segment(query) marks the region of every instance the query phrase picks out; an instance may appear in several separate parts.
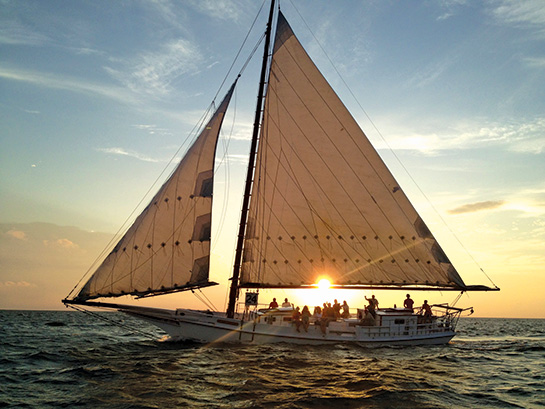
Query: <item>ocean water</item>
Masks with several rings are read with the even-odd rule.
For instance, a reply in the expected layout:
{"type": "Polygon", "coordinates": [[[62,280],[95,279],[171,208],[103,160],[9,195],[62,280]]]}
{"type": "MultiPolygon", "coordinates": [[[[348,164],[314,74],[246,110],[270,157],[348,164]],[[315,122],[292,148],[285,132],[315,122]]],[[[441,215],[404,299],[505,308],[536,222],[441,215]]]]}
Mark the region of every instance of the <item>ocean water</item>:
{"type": "Polygon", "coordinates": [[[459,334],[448,345],[420,347],[385,347],[372,349],[347,345],[308,347],[283,344],[258,346],[238,345],[222,345],[204,346],[200,344],[165,342],[162,331],[119,313],[100,313],[129,327],[143,329],[151,338],[112,325],[75,311],[0,311],[0,408],[174,408],[178,407],[201,408],[545,408],[545,320],[529,319],[494,319],[462,318],[458,325],[459,334]]]}

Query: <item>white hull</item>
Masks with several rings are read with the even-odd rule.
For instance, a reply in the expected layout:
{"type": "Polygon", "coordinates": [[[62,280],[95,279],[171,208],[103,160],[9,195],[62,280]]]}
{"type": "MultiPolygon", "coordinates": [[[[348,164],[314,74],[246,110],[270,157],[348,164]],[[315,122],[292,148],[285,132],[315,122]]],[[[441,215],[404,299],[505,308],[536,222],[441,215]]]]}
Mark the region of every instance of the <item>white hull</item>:
{"type": "MultiPolygon", "coordinates": [[[[319,326],[311,324],[306,332],[302,327],[298,333],[295,326],[286,318],[272,322],[263,316],[253,315],[247,319],[229,319],[223,314],[180,309],[171,310],[131,307],[133,308],[120,310],[163,329],[174,341],[185,340],[207,343],[221,342],[262,344],[282,342],[309,345],[344,343],[352,343],[365,346],[446,344],[454,337],[455,332],[449,321],[434,319],[431,323],[419,324],[417,315],[405,313],[379,312],[376,326],[361,326],[358,319],[342,319],[329,323],[324,334],[319,326]]],[[[285,313],[282,317],[288,317],[285,313]]]]}

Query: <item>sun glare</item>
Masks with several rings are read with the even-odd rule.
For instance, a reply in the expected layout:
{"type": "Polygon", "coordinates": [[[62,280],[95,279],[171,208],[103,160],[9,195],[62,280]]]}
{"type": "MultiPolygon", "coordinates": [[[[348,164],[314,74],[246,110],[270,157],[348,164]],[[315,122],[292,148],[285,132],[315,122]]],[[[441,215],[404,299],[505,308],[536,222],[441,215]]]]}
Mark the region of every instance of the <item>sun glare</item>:
{"type": "Polygon", "coordinates": [[[331,287],[331,283],[326,279],[321,279],[320,281],[319,279],[318,285],[317,283],[319,289],[322,290],[326,290],[330,288],[331,287]]]}

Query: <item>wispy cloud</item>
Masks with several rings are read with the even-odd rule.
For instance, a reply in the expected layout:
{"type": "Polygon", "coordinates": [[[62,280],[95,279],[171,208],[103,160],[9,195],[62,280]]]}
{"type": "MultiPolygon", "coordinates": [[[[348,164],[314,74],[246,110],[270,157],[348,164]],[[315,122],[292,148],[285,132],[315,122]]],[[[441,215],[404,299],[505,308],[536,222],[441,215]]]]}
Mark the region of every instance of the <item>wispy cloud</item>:
{"type": "Polygon", "coordinates": [[[3,282],[0,282],[0,287],[36,287],[36,284],[31,283],[24,281],[20,281],[16,282],[12,281],[7,281],[3,282]]]}
{"type": "Polygon", "coordinates": [[[231,155],[227,155],[226,158],[229,163],[242,164],[247,164],[248,160],[248,155],[238,154],[229,154],[231,155]]]}
{"type": "Polygon", "coordinates": [[[492,1],[488,3],[492,6],[492,14],[498,21],[509,24],[519,26],[537,28],[542,32],[545,28],[545,8],[542,0],[501,0],[499,1],[492,1]]]}
{"type": "Polygon", "coordinates": [[[16,230],[10,230],[5,233],[5,234],[10,237],[20,240],[26,240],[28,239],[26,234],[24,231],[16,230]]]}
{"type": "Polygon", "coordinates": [[[131,61],[122,62],[128,67],[124,68],[117,68],[105,67],[106,71],[117,80],[123,84],[132,91],[138,94],[143,94],[154,97],[160,97],[169,94],[172,89],[171,83],[185,74],[195,74],[200,68],[203,58],[197,46],[189,41],[184,39],[178,39],[170,42],[162,47],[160,50],[142,54],[136,57],[131,61]]]}
{"type": "Polygon", "coordinates": [[[64,238],[60,239],[54,240],[44,240],[43,243],[45,247],[55,248],[60,249],[78,249],[79,247],[77,244],[68,239],[64,238]]]}
{"type": "Polygon", "coordinates": [[[405,86],[412,88],[419,88],[427,86],[432,83],[439,79],[442,75],[452,64],[456,58],[454,54],[450,54],[446,57],[439,61],[435,61],[422,68],[406,81],[405,86]]]}
{"type": "Polygon", "coordinates": [[[498,201],[486,201],[466,204],[447,211],[450,214],[454,214],[471,213],[480,211],[485,210],[490,210],[499,208],[505,204],[505,201],[502,200],[498,201]]]}
{"type": "Polygon", "coordinates": [[[109,84],[102,84],[90,82],[84,80],[59,76],[52,74],[34,71],[0,67],[0,77],[9,80],[23,82],[46,88],[57,89],[91,95],[96,95],[107,98],[112,99],[126,103],[131,103],[135,102],[134,95],[125,89],[109,84]]]}
{"type": "Polygon", "coordinates": [[[28,27],[26,27],[15,21],[11,21],[6,19],[3,19],[0,25],[0,44],[17,45],[39,46],[50,42],[51,41],[49,37],[41,33],[35,31],[28,27]]]}
{"type": "Polygon", "coordinates": [[[129,151],[122,148],[116,147],[111,148],[99,148],[96,150],[112,155],[116,155],[129,157],[137,159],[142,161],[156,163],[164,161],[162,161],[133,151],[129,151]]]}
{"type": "Polygon", "coordinates": [[[467,0],[440,0],[436,2],[430,4],[435,4],[440,7],[441,13],[437,18],[437,21],[446,20],[456,15],[461,6],[465,5],[467,2],[467,0]]]}
{"type": "Polygon", "coordinates": [[[201,13],[216,19],[239,21],[242,11],[249,8],[243,6],[249,2],[245,1],[217,0],[190,0],[189,2],[193,8],[201,13]]]}
{"type": "Polygon", "coordinates": [[[545,58],[541,57],[528,57],[523,60],[525,64],[529,67],[534,68],[541,68],[539,69],[545,68],[545,58]]]}
{"type": "Polygon", "coordinates": [[[133,127],[140,130],[146,131],[148,134],[153,135],[172,135],[171,131],[165,128],[161,128],[156,125],[152,124],[134,124],[133,127]]]}
{"type": "MultiPolygon", "coordinates": [[[[487,121],[483,119],[475,119],[457,123],[448,123],[444,121],[436,124],[430,123],[426,124],[421,122],[411,127],[401,127],[397,129],[392,129],[387,132],[390,146],[395,149],[413,150],[426,154],[432,154],[444,150],[460,150],[494,146],[501,147],[513,152],[539,154],[545,152],[545,116],[529,119],[520,119],[502,123],[487,121]],[[406,129],[415,129],[415,131],[408,134],[406,129]],[[422,132],[418,130],[419,126],[423,128],[422,132]],[[436,129],[431,133],[429,129],[436,129]]],[[[374,144],[379,148],[384,148],[384,142],[378,141],[374,144]]]]}

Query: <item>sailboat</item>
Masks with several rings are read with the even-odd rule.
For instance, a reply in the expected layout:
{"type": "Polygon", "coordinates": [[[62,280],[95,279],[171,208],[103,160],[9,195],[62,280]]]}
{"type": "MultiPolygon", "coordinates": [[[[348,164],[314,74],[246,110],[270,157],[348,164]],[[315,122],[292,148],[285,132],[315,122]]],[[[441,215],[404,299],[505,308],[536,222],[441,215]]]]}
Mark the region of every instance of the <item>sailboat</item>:
{"type": "Polygon", "coordinates": [[[491,291],[500,288],[481,285],[466,285],[365,134],[299,42],[288,22],[272,0],[265,35],[263,61],[233,268],[226,311],[157,308],[103,301],[122,296],[141,298],[202,289],[217,284],[209,280],[212,227],[212,208],[216,147],[223,120],[238,79],[234,83],[177,167],[90,278],[63,300],[65,305],[77,308],[98,307],[113,308],[162,328],[174,340],[188,340],[207,343],[216,342],[326,344],[343,342],[364,345],[410,345],[447,343],[453,338],[458,319],[466,309],[444,304],[431,305],[434,314],[425,317],[408,308],[372,308],[353,311],[341,317],[312,315],[302,326],[294,306],[261,308],[257,299],[260,289],[314,289],[320,277],[327,276],[335,288],[368,290],[491,291]]]}

